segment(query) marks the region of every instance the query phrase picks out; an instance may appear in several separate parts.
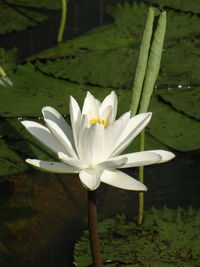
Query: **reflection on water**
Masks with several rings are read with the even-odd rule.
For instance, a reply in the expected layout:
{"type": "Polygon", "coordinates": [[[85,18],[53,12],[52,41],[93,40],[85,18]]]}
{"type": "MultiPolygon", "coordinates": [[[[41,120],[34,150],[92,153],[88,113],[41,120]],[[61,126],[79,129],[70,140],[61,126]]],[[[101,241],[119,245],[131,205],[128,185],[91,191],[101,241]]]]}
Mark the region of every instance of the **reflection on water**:
{"type": "MultiPolygon", "coordinates": [[[[69,267],[73,266],[72,262],[73,248],[75,242],[79,237],[82,230],[86,228],[86,190],[81,186],[77,175],[57,175],[35,171],[14,176],[1,177],[0,184],[0,210],[1,214],[0,225],[0,262],[0,267],[47,267],[69,267]],[[5,256],[10,259],[5,260],[5,256]]],[[[145,194],[145,205],[146,209],[152,206],[161,207],[165,205],[171,208],[175,208],[178,206],[186,207],[191,204],[196,207],[200,207],[200,200],[199,193],[200,181],[198,175],[200,167],[197,163],[197,159],[200,158],[199,152],[195,151],[182,154],[178,154],[175,160],[166,164],[154,166],[145,167],[145,183],[150,190],[145,194]]],[[[97,199],[99,214],[99,219],[116,215],[118,213],[124,213],[132,218],[136,213],[137,203],[136,193],[122,190],[102,184],[98,190],[97,195],[97,199]]],[[[136,177],[138,172],[136,170],[128,169],[126,171],[136,177]]]]}

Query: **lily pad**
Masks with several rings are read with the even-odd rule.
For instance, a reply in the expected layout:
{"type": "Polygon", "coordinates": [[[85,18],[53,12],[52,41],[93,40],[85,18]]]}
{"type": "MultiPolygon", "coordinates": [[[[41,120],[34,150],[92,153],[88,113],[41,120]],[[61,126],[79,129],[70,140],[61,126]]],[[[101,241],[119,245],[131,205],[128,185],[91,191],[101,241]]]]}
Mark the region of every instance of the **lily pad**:
{"type": "Polygon", "coordinates": [[[200,138],[199,140],[200,124],[196,120],[192,119],[177,111],[173,109],[166,103],[161,100],[156,96],[152,98],[150,105],[149,110],[153,112],[153,117],[149,125],[148,129],[148,133],[168,146],[177,150],[182,151],[192,150],[200,148],[200,138]]]}
{"type": "MultiPolygon", "coordinates": [[[[132,31],[133,34],[137,33],[142,31],[145,23],[145,19],[147,15],[147,5],[142,3],[138,4],[134,2],[131,4],[127,3],[123,4],[119,4],[115,7],[107,8],[107,12],[115,18],[115,23],[120,27],[127,28],[132,31]]],[[[198,16],[190,14],[187,14],[183,12],[179,12],[172,10],[168,10],[167,15],[167,22],[166,39],[165,43],[173,41],[177,39],[186,37],[187,38],[199,34],[200,21],[198,16]]]]}
{"type": "Polygon", "coordinates": [[[4,175],[8,175],[18,173],[20,173],[27,170],[29,168],[27,164],[25,164],[24,160],[22,160],[20,156],[14,151],[12,146],[9,146],[7,142],[4,141],[2,137],[1,136],[0,143],[0,148],[1,146],[0,155],[0,176],[4,175]]]}
{"type": "Polygon", "coordinates": [[[51,76],[52,75],[55,77],[67,79],[73,82],[78,82],[76,83],[83,84],[98,85],[103,87],[122,88],[131,88],[133,79],[133,73],[135,72],[136,64],[136,59],[134,62],[134,58],[137,58],[137,51],[132,49],[120,48],[119,49],[105,50],[94,51],[82,53],[78,55],[71,58],[61,59],[49,61],[42,63],[39,62],[35,64],[41,71],[51,76]],[[124,63],[119,66],[119,62],[123,62],[124,63]]]}
{"type": "Polygon", "coordinates": [[[102,99],[112,90],[110,89],[103,88],[99,91],[99,87],[91,86],[86,86],[61,80],[45,75],[40,72],[31,64],[19,66],[17,72],[9,76],[13,83],[13,86],[11,86],[6,89],[0,85],[0,115],[6,118],[13,117],[17,118],[20,117],[37,117],[41,116],[41,110],[43,106],[52,105],[62,113],[65,114],[69,114],[69,108],[68,110],[69,100],[69,96],[73,95],[81,104],[88,90],[95,94],[97,98],[102,99]]]}
{"type": "MultiPolygon", "coordinates": [[[[35,64],[42,72],[55,77],[62,78],[85,85],[90,84],[98,85],[102,87],[121,88],[131,88],[133,81],[138,55],[138,51],[137,46],[132,48],[128,47],[92,51],[78,52],[73,56],[69,56],[58,58],[49,58],[45,62],[38,60],[35,64]],[[123,61],[123,65],[119,63],[123,61]]],[[[179,84],[200,84],[199,72],[200,64],[200,60],[198,53],[199,41],[183,40],[182,41],[175,43],[164,49],[160,72],[158,76],[157,83],[158,86],[179,84]]],[[[51,53],[54,52],[52,48],[51,53]]]]}
{"type": "MultiPolygon", "coordinates": [[[[200,239],[198,233],[199,229],[200,211],[190,208],[187,210],[180,208],[173,210],[165,208],[160,210],[153,208],[145,212],[145,219],[143,225],[139,226],[133,221],[128,221],[124,215],[118,215],[115,217],[110,219],[106,219],[99,223],[99,229],[101,248],[103,257],[104,265],[115,266],[142,266],[157,267],[164,266],[168,267],[175,266],[198,266],[200,263],[200,253],[199,249],[200,243],[200,239]]],[[[82,266],[89,267],[91,263],[91,256],[88,239],[88,231],[85,231],[80,240],[75,246],[74,255],[74,260],[77,266],[82,266]]]]}
{"type": "Polygon", "coordinates": [[[27,27],[34,26],[43,21],[47,19],[48,18],[44,15],[33,10],[27,9],[20,6],[18,7],[15,5],[12,6],[4,1],[0,0],[0,34],[11,33],[9,32],[16,31],[20,31],[26,29],[27,27]]]}
{"type": "Polygon", "coordinates": [[[175,0],[177,1],[171,0],[150,0],[149,2],[153,4],[157,4],[162,7],[169,7],[174,8],[178,10],[189,12],[198,13],[200,13],[200,9],[199,0],[190,0],[192,1],[184,0],[175,0]]]}
{"type": "Polygon", "coordinates": [[[200,88],[178,88],[175,90],[160,90],[159,95],[163,101],[170,104],[175,110],[184,114],[194,119],[199,120],[200,120],[200,110],[199,106],[200,100],[200,88]]]}
{"type": "MultiPolygon", "coordinates": [[[[134,47],[139,48],[140,40],[136,35],[131,33],[128,29],[120,28],[116,25],[112,24],[109,24],[104,26],[94,29],[88,32],[83,35],[71,40],[61,43],[54,47],[43,51],[27,59],[29,61],[33,61],[41,59],[54,59],[68,57],[73,57],[79,54],[92,51],[107,50],[115,49],[119,48],[134,47]]],[[[139,32],[140,38],[143,32],[139,32]]]]}
{"type": "Polygon", "coordinates": [[[157,81],[158,85],[168,84],[169,85],[178,84],[176,85],[200,84],[199,70],[200,66],[200,60],[199,51],[200,41],[198,40],[184,39],[169,46],[166,46],[163,52],[161,66],[157,81]]]}
{"type": "Polygon", "coordinates": [[[16,5],[27,7],[41,8],[50,9],[60,9],[61,5],[61,1],[59,0],[53,0],[55,1],[49,0],[7,0],[7,3],[11,4],[16,5]]]}

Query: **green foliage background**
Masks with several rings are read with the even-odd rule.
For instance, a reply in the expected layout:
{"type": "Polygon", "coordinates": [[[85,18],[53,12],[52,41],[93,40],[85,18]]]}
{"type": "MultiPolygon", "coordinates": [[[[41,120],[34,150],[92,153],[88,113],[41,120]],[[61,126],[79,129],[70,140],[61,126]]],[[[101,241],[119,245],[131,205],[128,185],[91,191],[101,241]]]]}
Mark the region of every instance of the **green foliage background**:
{"type": "MultiPolygon", "coordinates": [[[[0,175],[12,174],[22,172],[29,168],[24,162],[24,158],[31,157],[48,159],[56,156],[48,153],[23,129],[20,123],[21,119],[37,120],[41,115],[41,108],[49,104],[59,110],[69,121],[69,111],[68,106],[69,96],[73,95],[81,105],[87,90],[91,91],[96,97],[102,100],[111,90],[115,90],[119,99],[119,105],[118,116],[127,110],[130,104],[132,83],[137,62],[138,50],[149,5],[135,2],[131,4],[125,2],[123,4],[107,8],[107,12],[115,19],[113,23],[95,29],[77,38],[62,43],[27,59],[20,65],[17,61],[17,48],[7,51],[0,47],[0,63],[6,71],[13,83],[12,87],[4,87],[0,85],[0,114],[1,118],[0,135],[0,143],[1,147],[0,156],[0,175]]],[[[200,130],[199,118],[200,80],[199,72],[200,66],[199,48],[200,44],[199,38],[200,20],[199,16],[198,1],[194,0],[188,5],[186,0],[182,1],[157,1],[152,0],[149,4],[157,4],[167,8],[167,31],[160,72],[156,84],[157,88],[153,96],[149,110],[153,112],[153,118],[147,129],[146,149],[157,149],[162,148],[170,150],[187,151],[200,148],[199,134],[200,130]]],[[[59,9],[60,1],[37,0],[28,1],[24,0],[6,1],[0,0],[0,33],[5,33],[13,31],[19,31],[35,25],[47,18],[37,8],[59,9]],[[12,15],[9,23],[5,23],[8,13],[12,15]]],[[[138,143],[136,139],[127,151],[138,150],[138,143]]]]}

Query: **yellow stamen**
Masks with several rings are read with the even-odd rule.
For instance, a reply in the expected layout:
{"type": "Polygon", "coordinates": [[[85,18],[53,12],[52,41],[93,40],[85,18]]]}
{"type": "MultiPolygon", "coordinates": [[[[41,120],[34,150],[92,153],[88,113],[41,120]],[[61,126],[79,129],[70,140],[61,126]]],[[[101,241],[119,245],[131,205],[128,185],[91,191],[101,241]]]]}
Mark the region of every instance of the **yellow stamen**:
{"type": "Polygon", "coordinates": [[[104,120],[101,120],[97,118],[94,118],[90,120],[90,125],[97,123],[98,123],[104,126],[105,129],[108,125],[104,120]]]}

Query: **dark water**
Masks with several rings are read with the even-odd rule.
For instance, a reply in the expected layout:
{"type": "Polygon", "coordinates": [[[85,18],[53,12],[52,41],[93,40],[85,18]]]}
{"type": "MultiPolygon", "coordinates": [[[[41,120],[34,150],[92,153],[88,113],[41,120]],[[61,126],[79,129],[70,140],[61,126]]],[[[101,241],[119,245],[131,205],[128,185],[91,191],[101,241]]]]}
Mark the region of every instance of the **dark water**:
{"type": "MultiPolygon", "coordinates": [[[[2,203],[8,207],[8,209],[14,206],[19,208],[24,206],[24,199],[28,207],[36,212],[27,214],[26,208],[21,214],[19,213],[15,220],[10,222],[14,229],[15,235],[7,236],[4,242],[5,247],[10,249],[11,258],[8,260],[2,257],[0,263],[0,267],[23,267],[27,266],[40,267],[56,267],[73,266],[73,248],[76,241],[80,236],[82,231],[87,228],[86,207],[87,194],[80,184],[79,180],[77,176],[67,176],[50,174],[34,171],[26,174],[7,178],[10,182],[15,181],[15,188],[8,197],[9,201],[2,203]],[[23,219],[27,222],[20,226],[19,221],[23,219]],[[33,192],[27,192],[30,185],[33,192]],[[29,237],[28,240],[26,234],[28,226],[29,237]],[[16,226],[21,229],[19,233],[16,226]],[[13,257],[18,258],[13,261],[13,257]]],[[[163,164],[145,167],[145,183],[148,187],[148,191],[145,195],[145,209],[149,209],[152,206],[159,208],[166,206],[170,208],[175,208],[179,206],[187,208],[190,204],[194,207],[200,207],[200,198],[199,194],[200,182],[199,175],[200,167],[197,161],[200,155],[198,151],[183,153],[176,153],[177,157],[171,162],[163,164]]],[[[124,213],[131,219],[136,215],[137,207],[137,193],[119,189],[102,184],[97,191],[97,200],[99,216],[99,220],[114,216],[120,213],[124,213]]],[[[125,171],[135,177],[137,176],[137,169],[128,169],[125,171]]]]}

